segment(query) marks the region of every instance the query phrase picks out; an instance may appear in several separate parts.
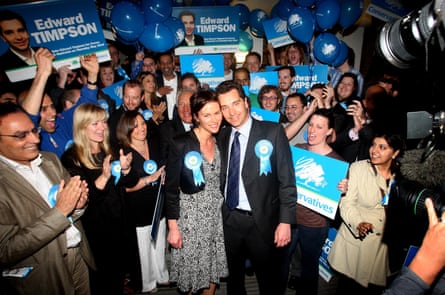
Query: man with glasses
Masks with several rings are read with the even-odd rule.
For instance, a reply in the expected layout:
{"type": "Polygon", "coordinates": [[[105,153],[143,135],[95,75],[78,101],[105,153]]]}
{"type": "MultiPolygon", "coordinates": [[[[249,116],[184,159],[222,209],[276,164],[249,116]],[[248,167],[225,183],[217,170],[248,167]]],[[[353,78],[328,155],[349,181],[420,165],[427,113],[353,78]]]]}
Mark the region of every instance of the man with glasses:
{"type": "Polygon", "coordinates": [[[273,85],[266,85],[262,86],[258,94],[258,100],[260,104],[261,108],[274,112],[276,112],[280,114],[279,121],[279,123],[283,123],[287,121],[286,117],[282,114],[279,112],[282,99],[281,93],[277,87],[273,85]]]}
{"type": "Polygon", "coordinates": [[[71,177],[54,154],[39,151],[39,130],[20,106],[12,103],[2,103],[0,109],[0,257],[2,272],[2,287],[5,294],[45,294],[49,295],[68,294],[90,295],[88,271],[88,267],[94,268],[94,262],[79,219],[88,200],[88,188],[85,181],[81,181],[79,176],[71,177]]]}
{"type": "Polygon", "coordinates": [[[60,158],[69,143],[71,142],[73,134],[72,128],[74,111],[79,104],[87,102],[97,103],[97,76],[99,69],[99,64],[96,56],[94,55],[80,57],[80,63],[88,72],[87,85],[81,89],[81,96],[76,105],[67,110],[57,114],[55,106],[50,97],[44,92],[47,80],[52,71],[52,61],[55,57],[48,49],[40,48],[35,52],[35,58],[37,65],[37,72],[30,90],[25,92],[25,97],[22,102],[22,106],[30,116],[35,125],[41,128],[40,150],[47,151],[56,153],[60,158]]]}

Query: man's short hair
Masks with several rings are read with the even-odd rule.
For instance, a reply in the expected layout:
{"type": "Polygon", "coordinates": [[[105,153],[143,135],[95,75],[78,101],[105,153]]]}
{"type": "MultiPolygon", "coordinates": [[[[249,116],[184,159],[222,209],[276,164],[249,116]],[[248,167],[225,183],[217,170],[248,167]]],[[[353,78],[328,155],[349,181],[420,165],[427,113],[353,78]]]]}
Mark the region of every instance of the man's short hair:
{"type": "MultiPolygon", "coordinates": [[[[1,10],[0,13],[0,22],[4,21],[13,20],[18,20],[23,26],[27,31],[26,23],[23,17],[19,14],[15,12],[8,10],[1,10]]],[[[4,34],[3,33],[0,25],[0,35],[4,34]]]]}
{"type": "Polygon", "coordinates": [[[178,17],[181,21],[182,19],[182,17],[185,16],[192,16],[193,20],[193,22],[194,22],[196,18],[195,13],[190,10],[183,10],[185,11],[181,11],[178,17]]]}
{"type": "Polygon", "coordinates": [[[295,77],[296,76],[296,72],[294,67],[292,66],[282,66],[278,68],[274,71],[280,72],[278,71],[285,70],[289,70],[290,74],[291,77],[295,77]]]}

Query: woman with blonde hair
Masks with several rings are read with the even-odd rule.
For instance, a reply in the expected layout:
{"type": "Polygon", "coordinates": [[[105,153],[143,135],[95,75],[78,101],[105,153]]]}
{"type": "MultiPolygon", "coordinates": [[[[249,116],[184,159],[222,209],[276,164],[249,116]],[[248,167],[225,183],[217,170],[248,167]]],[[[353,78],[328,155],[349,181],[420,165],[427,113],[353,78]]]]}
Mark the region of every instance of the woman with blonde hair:
{"type": "Polygon", "coordinates": [[[82,218],[82,223],[89,241],[96,264],[97,270],[91,273],[91,288],[92,294],[123,294],[125,267],[125,243],[124,226],[125,215],[120,190],[121,185],[134,185],[131,171],[132,153],[124,154],[121,149],[115,162],[109,144],[107,117],[107,112],[96,104],[82,104],[74,111],[73,128],[73,136],[74,142],[65,152],[62,157],[62,163],[72,175],[78,175],[89,184],[89,203],[82,218]]]}

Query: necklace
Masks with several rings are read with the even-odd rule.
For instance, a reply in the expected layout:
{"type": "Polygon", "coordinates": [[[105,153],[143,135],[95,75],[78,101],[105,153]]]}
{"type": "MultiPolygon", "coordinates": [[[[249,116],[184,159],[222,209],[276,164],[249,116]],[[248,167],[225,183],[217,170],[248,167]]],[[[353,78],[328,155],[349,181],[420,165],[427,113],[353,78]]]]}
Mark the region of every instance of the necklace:
{"type": "Polygon", "coordinates": [[[142,147],[137,147],[136,145],[132,143],[131,146],[139,153],[144,157],[146,157],[148,152],[147,143],[145,140],[142,147]]]}

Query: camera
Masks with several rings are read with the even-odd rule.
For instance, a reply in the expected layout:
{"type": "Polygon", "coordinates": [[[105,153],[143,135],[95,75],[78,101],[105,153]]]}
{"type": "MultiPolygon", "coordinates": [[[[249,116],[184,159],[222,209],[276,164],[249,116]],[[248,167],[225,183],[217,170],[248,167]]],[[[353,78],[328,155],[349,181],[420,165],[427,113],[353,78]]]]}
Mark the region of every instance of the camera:
{"type": "Polygon", "coordinates": [[[415,181],[403,179],[395,181],[391,187],[389,201],[387,209],[385,230],[383,240],[388,246],[390,267],[393,272],[400,269],[410,246],[415,246],[420,247],[424,236],[428,228],[428,217],[425,205],[426,198],[432,199],[436,213],[440,217],[445,210],[445,196],[440,192],[426,187],[415,181]]]}
{"type": "Polygon", "coordinates": [[[445,9],[445,0],[434,0],[420,9],[412,11],[410,14],[394,22],[385,24],[380,33],[378,38],[377,47],[378,52],[390,63],[394,66],[402,69],[406,69],[411,67],[417,63],[419,57],[428,57],[432,47],[439,47],[443,51],[445,46],[444,42],[445,34],[445,14],[443,13],[445,9]]]}

